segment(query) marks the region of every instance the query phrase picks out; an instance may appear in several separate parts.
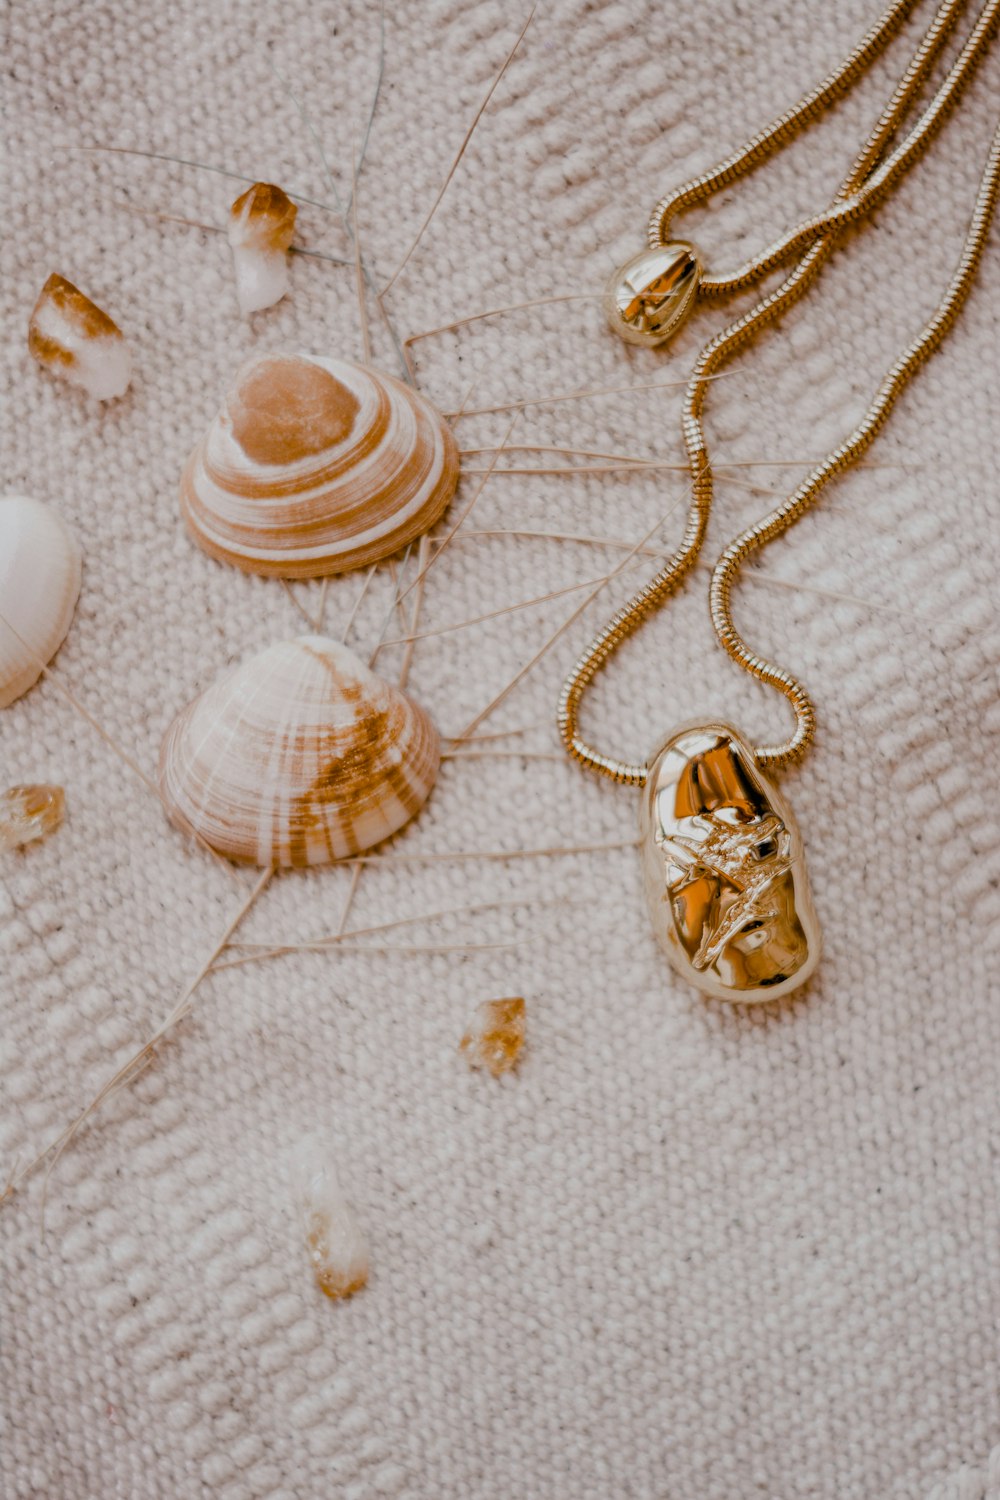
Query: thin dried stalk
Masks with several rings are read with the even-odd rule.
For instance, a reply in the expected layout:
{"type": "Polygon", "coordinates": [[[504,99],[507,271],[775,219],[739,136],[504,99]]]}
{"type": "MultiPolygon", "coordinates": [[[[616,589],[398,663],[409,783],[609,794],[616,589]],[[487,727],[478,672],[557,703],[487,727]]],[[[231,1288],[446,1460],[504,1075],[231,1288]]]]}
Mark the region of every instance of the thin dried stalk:
{"type": "Polygon", "coordinates": [[[681,472],[686,469],[686,465],[674,463],[641,463],[628,462],[619,464],[553,466],[539,467],[499,467],[492,471],[487,471],[477,468],[464,468],[463,473],[469,477],[487,472],[494,472],[497,476],[518,477],[598,475],[616,473],[647,473],[660,471],[681,472]]]}
{"type": "Polygon", "coordinates": [[[436,921],[446,917],[474,915],[499,910],[567,904],[566,898],[539,901],[532,897],[520,897],[506,900],[474,903],[426,911],[347,931],[340,928],[335,932],[299,942],[289,942],[277,939],[260,941],[234,940],[228,946],[242,950],[285,951],[311,950],[338,946],[341,942],[385,933],[403,927],[436,921]]]}
{"type": "MultiPolygon", "coordinates": [[[[574,534],[536,529],[517,529],[497,528],[493,529],[466,529],[457,540],[463,542],[471,539],[490,538],[506,538],[554,540],[629,551],[634,544],[628,539],[584,534],[574,534]]],[[[643,548],[640,555],[661,559],[666,555],[662,549],[651,546],[643,548]]]]}
{"type": "Polygon", "coordinates": [[[342,910],[338,930],[338,937],[344,934],[348,920],[354,901],[362,871],[362,867],[358,864],[352,871],[349,889],[342,910]]]}
{"type": "Polygon", "coordinates": [[[466,740],[452,739],[444,736],[444,743],[467,743],[482,744],[504,739],[516,737],[535,729],[549,727],[541,722],[498,731],[492,731],[484,734],[470,737],[466,740]]]}
{"type": "Polygon", "coordinates": [[[563,752],[503,750],[499,749],[471,749],[442,752],[441,761],[450,760],[487,759],[506,758],[510,759],[563,761],[565,757],[563,752]]]}
{"type": "MultiPolygon", "coordinates": [[[[594,459],[613,461],[617,463],[643,465],[650,467],[662,467],[662,461],[629,454],[592,450],[577,446],[543,445],[520,443],[507,443],[508,451],[552,454],[569,457],[584,457],[594,459]]],[[[461,456],[465,457],[495,452],[494,446],[488,446],[463,448],[459,450],[461,456]]],[[[687,465],[676,464],[675,467],[687,469],[687,465]]]]}
{"type": "Polygon", "coordinates": [[[285,592],[290,601],[312,632],[315,628],[315,623],[312,616],[310,616],[296,596],[288,580],[281,577],[280,581],[285,592]]]}
{"type": "MultiPolygon", "coordinates": [[[[431,569],[440,558],[471,512],[484,490],[504,450],[506,439],[496,451],[490,465],[485,471],[481,482],[467,505],[447,533],[434,553],[429,558],[415,579],[399,597],[404,598],[415,588],[422,583],[431,569]]],[[[510,435],[518,419],[516,414],[508,427],[506,437],[510,435]]]]}
{"type": "MultiPolygon", "coordinates": [[[[181,165],[222,176],[239,182],[251,184],[259,180],[259,174],[249,175],[195,160],[166,153],[104,145],[90,146],[72,145],[62,148],[67,151],[95,155],[123,155],[181,165]]],[[[289,189],[287,194],[300,204],[307,204],[339,218],[341,210],[332,208],[327,204],[309,197],[296,189],[289,189]]]]}
{"type": "MultiPolygon", "coordinates": [[[[168,1015],[135,1053],[105,1082],[91,1101],[60,1134],[13,1179],[6,1192],[13,1192],[50,1157],[45,1176],[46,1187],[52,1171],[87,1119],[113,1094],[139,1076],[153,1059],[156,1046],[191,1009],[193,995],[232,935],[270,881],[274,871],[266,868],[262,873],[191,981],[186,985],[168,1015]]],[[[43,1189],[42,1213],[44,1217],[45,1193],[43,1189]]]]}
{"type": "Polygon", "coordinates": [[[401,565],[398,571],[394,557],[389,559],[389,569],[393,584],[393,595],[390,607],[385,616],[376,644],[369,657],[368,665],[372,668],[385,644],[386,636],[392,618],[398,611],[402,618],[400,584],[402,578],[405,574],[412,548],[412,541],[406,545],[401,565]]]}
{"type": "Polygon", "coordinates": [[[636,847],[636,840],[626,840],[611,843],[573,846],[555,846],[522,850],[492,850],[452,851],[436,853],[410,854],[401,853],[351,856],[349,863],[399,865],[412,863],[463,862],[479,859],[493,861],[543,857],[560,857],[610,851],[636,847]]]}
{"type": "Polygon", "coordinates": [[[349,943],[285,945],[257,953],[246,953],[239,957],[216,964],[212,972],[218,973],[224,970],[261,962],[298,952],[317,952],[356,955],[360,954],[397,953],[410,955],[445,954],[460,952],[506,950],[539,940],[544,934],[534,933],[518,939],[498,942],[475,942],[433,945],[353,944],[349,943]]]}
{"type": "Polygon", "coordinates": [[[418,341],[458,329],[476,321],[517,311],[563,303],[601,301],[601,293],[581,293],[579,294],[560,294],[527,300],[484,310],[444,324],[409,335],[404,341],[404,346],[408,347],[418,341]]]}
{"type": "MultiPolygon", "coordinates": [[[[562,403],[572,401],[598,398],[614,394],[685,388],[688,382],[684,379],[676,381],[658,381],[626,385],[579,389],[548,395],[521,399],[487,407],[462,409],[446,414],[451,420],[458,420],[464,417],[490,415],[513,410],[522,411],[528,407],[562,403]]],[[[738,372],[732,369],[718,372],[704,378],[708,381],[730,378],[738,372]]]]}
{"type": "MultiPolygon", "coordinates": [[[[417,565],[418,573],[414,590],[414,597],[409,626],[409,638],[406,643],[404,654],[399,673],[399,687],[404,690],[409,680],[415,646],[417,628],[423,601],[426,572],[430,561],[431,537],[426,532],[421,538],[418,552],[417,565]]],[[[462,402],[462,410],[473,388],[470,385],[462,402]]]]}
{"type": "Polygon", "coordinates": [[[313,622],[314,628],[317,634],[323,634],[326,603],[330,580],[329,576],[325,576],[322,580],[319,598],[319,602],[316,616],[313,622]]]}
{"type": "Polygon", "coordinates": [[[362,137],[360,154],[358,158],[352,186],[352,198],[348,204],[348,211],[352,209],[353,195],[356,190],[357,182],[361,175],[366,157],[384,78],[386,50],[385,0],[380,0],[380,20],[378,61],[375,86],[365,128],[362,137]]]}
{"type": "Polygon", "coordinates": [[[417,558],[418,576],[415,588],[410,620],[410,632],[406,640],[405,649],[398,680],[400,689],[405,689],[408,683],[416,641],[420,638],[416,629],[420,615],[424,592],[424,582],[430,555],[430,538],[427,533],[421,537],[417,558]]]}
{"type": "Polygon", "coordinates": [[[650,530],[636,545],[623,560],[584,600],[567,618],[511,680],[469,723],[458,739],[465,739],[474,732],[484,720],[502,704],[510,694],[584,612],[609,582],[622,572],[662,526],[681,502],[677,502],[650,530]]]}
{"type": "Polygon", "coordinates": [[[346,932],[342,932],[299,943],[278,942],[266,943],[231,943],[228,947],[246,950],[242,956],[216,963],[214,971],[263,961],[301,951],[337,951],[343,942],[453,915],[465,915],[508,908],[520,908],[530,905],[534,911],[547,906],[576,904],[564,898],[549,901],[521,898],[508,901],[478,903],[419,914],[346,932]]]}
{"type": "Polygon", "coordinates": [[[348,619],[341,638],[343,644],[346,644],[360,608],[376,573],[377,564],[372,564],[368,570],[357,598],[348,619]]]}
{"type": "MultiPolygon", "coordinates": [[[[572,585],[467,619],[384,642],[386,646],[405,644],[411,646],[417,641],[456,632],[515,612],[533,607],[595,585],[600,579],[590,579],[572,585]]],[[[605,580],[608,575],[601,575],[605,580]]]]}
{"type": "Polygon", "coordinates": [[[357,216],[358,197],[357,192],[357,166],[356,159],[352,158],[352,185],[350,201],[350,210],[353,233],[356,292],[358,302],[364,363],[370,366],[372,358],[372,348],[368,315],[364,291],[363,266],[357,216]]]}
{"type": "Polygon", "coordinates": [[[794,592],[805,592],[853,605],[867,611],[877,611],[897,615],[901,613],[890,606],[879,604],[871,600],[797,580],[790,580],[757,568],[747,568],[743,576],[746,582],[781,587],[794,592]]]}
{"type": "MultiPolygon", "coordinates": [[[[131,214],[167,223],[172,223],[187,227],[191,227],[217,235],[227,235],[226,228],[177,215],[170,214],[157,210],[144,208],[114,197],[112,200],[115,206],[131,214]]],[[[347,258],[316,251],[301,245],[293,244],[288,247],[288,253],[321,260],[333,264],[345,266],[352,264],[347,258]]]]}
{"type": "Polygon", "coordinates": [[[380,296],[387,294],[408,263],[433,218],[460,163],[476,128],[494,93],[511,63],[530,24],[534,14],[534,7],[489,89],[470,125],[437,195],[407,252],[391,277],[381,290],[380,296]]]}

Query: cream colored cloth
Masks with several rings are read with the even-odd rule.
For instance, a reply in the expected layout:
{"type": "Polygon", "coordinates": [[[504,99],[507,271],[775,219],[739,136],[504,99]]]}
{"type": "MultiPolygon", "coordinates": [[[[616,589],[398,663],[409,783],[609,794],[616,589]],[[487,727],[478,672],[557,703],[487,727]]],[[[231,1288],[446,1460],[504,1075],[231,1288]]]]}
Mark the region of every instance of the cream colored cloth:
{"type": "MultiPolygon", "coordinates": [[[[997,1197],[1000,877],[998,228],[957,331],[909,390],[871,454],[740,585],[736,614],[752,645],[804,675],[820,713],[815,751],[783,784],[802,822],[827,952],[804,1001],[740,1014],[686,991],[653,946],[632,849],[490,861],[485,852],[623,844],[636,836],[637,794],[585,776],[558,754],[553,708],[562,676],[606,614],[656,565],[650,557],[613,582],[483,724],[476,754],[447,761],[429,806],[355,889],[348,930],[457,907],[482,907],[357,939],[341,954],[291,954],[213,974],[143,1077],[94,1115],[54,1170],[42,1239],[40,1175],[1,1208],[0,1491],[5,1500],[364,1500],[846,1500],[997,1500],[1000,1207],[997,1197]],[[374,1268],[367,1291],[335,1306],[313,1288],[286,1167],[297,1140],[318,1129],[367,1231],[374,1268]],[[527,998],[531,1049],[518,1075],[500,1083],[469,1070],[456,1048],[475,1001],[518,992],[527,998]]],[[[56,504],[84,545],[84,592],[54,675],[0,717],[0,781],[60,781],[70,810],[59,835],[0,866],[3,1028],[0,1176],[23,1169],[168,1013],[246,897],[240,880],[171,830],[149,790],[58,690],[64,685],[147,776],[173,712],[234,660],[307,626],[280,583],[240,575],[200,554],[182,532],[175,495],[179,469],[242,359],[264,348],[362,354],[353,267],[297,255],[288,299],[249,322],[239,319],[226,238],[157,215],[218,225],[244,185],[207,167],[277,182],[300,200],[299,243],[327,256],[351,257],[326,177],[345,200],[377,74],[379,15],[374,3],[13,3],[4,8],[2,483],[56,504]],[[137,375],[127,398],[101,409],[32,365],[24,347],[29,308],[49,271],[61,270],[115,317],[132,341],[137,375]],[[110,146],[187,158],[191,166],[85,149],[110,146]]],[[[613,263],[639,246],[654,198],[730,150],[834,65],[875,18],[875,2],[543,0],[426,233],[384,303],[400,337],[543,297],[572,298],[464,324],[411,345],[420,386],[447,411],[680,378],[729,309],[702,310],[667,354],[631,353],[604,331],[595,294],[613,263]]],[[[612,754],[643,756],[680,721],[724,715],[755,739],[783,732],[786,706],[736,671],[713,643],[706,607],[707,570],[726,542],[850,430],[886,367],[935,303],[956,261],[997,110],[1000,55],[991,56],[939,142],[865,232],[839,251],[813,294],[712,389],[706,424],[720,482],[704,563],[686,589],[615,661],[585,702],[585,731],[612,754]]],[[[682,532],[684,473],[493,479],[426,585],[410,684],[448,736],[459,734],[587,597],[583,589],[459,631],[445,627],[601,577],[626,553],[537,532],[637,541],[663,514],[662,549],[682,532]]],[[[388,3],[385,75],[357,197],[361,245],[383,284],[407,251],[525,14],[500,3],[388,3]]],[[[916,23],[837,112],[759,174],[679,225],[725,268],[828,200],[920,33],[916,23]]],[[[564,460],[513,445],[554,445],[682,463],[677,388],[523,408],[504,462],[530,470],[564,460]]],[[[241,943],[300,942],[338,929],[352,873],[340,868],[275,879],[237,932],[241,943]]],[[[407,634],[382,568],[350,633],[360,651],[407,634]]],[[[497,445],[513,411],[459,421],[463,449],[497,445]]],[[[363,579],[331,583],[325,628],[342,633],[363,579]]],[[[489,454],[471,451],[455,515],[472,501],[489,454]]],[[[375,359],[392,369],[394,351],[369,297],[375,359]]],[[[302,609],[319,610],[318,584],[295,588],[302,609]]]]}

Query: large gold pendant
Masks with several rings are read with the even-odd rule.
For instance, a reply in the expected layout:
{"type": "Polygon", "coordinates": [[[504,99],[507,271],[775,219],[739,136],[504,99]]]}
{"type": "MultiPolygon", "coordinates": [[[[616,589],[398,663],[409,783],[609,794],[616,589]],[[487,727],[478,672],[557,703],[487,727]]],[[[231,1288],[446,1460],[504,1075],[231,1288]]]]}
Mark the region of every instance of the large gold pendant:
{"type": "Polygon", "coordinates": [[[822,939],[810,892],[801,836],[788,802],[758,768],[751,747],[736,731],[722,723],[684,726],[669,738],[651,764],[642,801],[641,836],[645,884],[655,932],[677,972],[710,996],[745,1003],[767,1001],[787,994],[807,981],[818,963],[822,939]]]}

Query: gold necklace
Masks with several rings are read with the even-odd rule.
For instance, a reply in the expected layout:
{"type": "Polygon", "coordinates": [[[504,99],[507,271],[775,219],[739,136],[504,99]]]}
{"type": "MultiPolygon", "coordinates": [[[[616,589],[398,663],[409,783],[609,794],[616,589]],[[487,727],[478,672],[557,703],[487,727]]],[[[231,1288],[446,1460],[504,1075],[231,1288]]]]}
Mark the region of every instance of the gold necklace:
{"type": "MultiPolygon", "coordinates": [[[[782,503],[729,544],[713,570],[709,599],[713,628],[725,652],[746,671],[786,695],[795,713],[795,731],[781,743],[756,747],[727,723],[687,724],[673,731],[648,763],[622,762],[592,749],[578,732],[579,707],[587,686],[622,643],[677,590],[698,559],[711,511],[713,475],[701,418],[710,379],[727,360],[803,295],[829,256],[841,230],[887,194],[938,129],[982,58],[1000,19],[1000,0],[989,0],[944,81],[907,138],[888,156],[886,148],[953,26],[962,0],[945,0],[827,212],[798,227],[733,277],[706,283],[711,289],[744,287],[806,245],[807,251],[782,285],[709,341],[696,362],[684,393],[683,431],[693,489],[683,541],[662,569],[614,615],[586,649],[563,685],[558,708],[559,730],[568,753],[583,766],[618,782],[644,788],[640,826],[645,885],[655,931],[677,971],[707,994],[744,1003],[778,998],[804,984],[819,962],[820,936],[804,862],[802,839],[790,807],[768,774],[801,760],[814,737],[815,711],[806,690],[789,672],[753,653],[733,624],[730,593],[746,558],[789,529],[816,501],[828,481],[860,457],[873,442],[910,378],[939,346],[957,319],[974,281],[1000,191],[1000,126],[993,137],[959,264],[936,311],[888,370],[858,426],[782,503]]],[[[702,197],[759,161],[854,80],[911,7],[896,4],[835,75],[720,168],[660,201],[651,221],[663,237],[675,207],[702,197]]],[[[688,291],[687,305],[670,329],[688,312],[695,293],[688,291]]]]}

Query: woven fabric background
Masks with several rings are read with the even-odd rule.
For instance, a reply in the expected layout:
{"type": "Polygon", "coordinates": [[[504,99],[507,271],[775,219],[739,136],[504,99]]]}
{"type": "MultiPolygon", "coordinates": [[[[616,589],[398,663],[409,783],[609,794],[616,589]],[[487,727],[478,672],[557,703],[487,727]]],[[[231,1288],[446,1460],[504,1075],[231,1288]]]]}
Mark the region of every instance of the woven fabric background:
{"type": "MultiPolygon", "coordinates": [[[[997,619],[1000,272],[998,228],[959,328],[908,392],[869,458],[747,576],[736,609],[750,641],[804,675],[821,715],[815,752],[783,782],[801,818],[827,949],[804,1000],[747,1011],[702,1002],[673,979],[650,936],[634,851],[417,862],[412,856],[621,844],[635,837],[637,794],[587,777],[560,757],[552,719],[559,681],[592,631],[655,563],[616,578],[479,731],[521,731],[446,764],[426,811],[357,884],[349,928],[461,906],[506,904],[395,929],[382,939],[404,948],[484,943],[460,952],[303,953],[227,968],[200,985],[193,1010],[142,1077],[90,1119],[49,1179],[43,1237],[39,1173],[0,1208],[0,1492],[5,1500],[368,1500],[751,1500],[998,1500],[1000,1280],[997,1095],[1000,1048],[1000,624],[997,619]],[[323,1134],[372,1244],[372,1283],[348,1304],[332,1305],[313,1288],[289,1186],[287,1153],[311,1131],[323,1134]],[[514,992],[527,996],[531,1047],[519,1074],[499,1083],[470,1071],[455,1049],[475,1001],[514,992]]],[[[68,821],[56,837],[0,864],[1,1178],[24,1169],[155,1027],[208,956],[245,895],[235,876],[170,830],[155,799],[57,689],[60,681],[147,774],[171,715],[233,660],[305,627],[283,588],[210,562],[183,535],[175,497],[180,465],[250,351],[287,348],[362,354],[353,269],[298,255],[287,300],[248,322],[238,317],[225,238],[148,214],[219,224],[240,186],[211,165],[324,202],[347,193],[378,71],[379,17],[374,3],[7,0],[4,33],[0,382],[3,483],[56,504],[84,545],[84,592],[54,675],[0,716],[0,782],[52,779],[67,787],[68,821]],[[137,366],[131,393],[103,409],[36,369],[24,348],[27,316],[43,279],[60,269],[127,330],[137,366]],[[194,166],[84,149],[111,145],[185,158],[194,166]]],[[[727,309],[703,310],[665,354],[629,351],[604,330],[595,292],[614,263],[639,246],[654,198],[726,153],[836,63],[875,17],[873,0],[545,0],[386,309],[401,336],[534,298],[582,296],[471,323],[412,345],[421,387],[448,412],[582,389],[679,380],[727,309]]],[[[713,643],[706,607],[707,570],[727,540],[850,429],[892,358],[937,300],[958,255],[1000,95],[1000,52],[988,58],[957,117],[865,233],[845,243],[810,297],[712,390],[707,433],[722,469],[706,559],[684,593],[624,649],[586,701],[586,730],[613,753],[643,756],[679,721],[724,715],[755,739],[782,731],[786,706],[735,671],[713,643]]],[[[385,282],[409,246],[525,14],[495,0],[388,0],[385,75],[358,193],[359,236],[377,279],[385,282]]],[[[682,531],[684,474],[494,478],[428,580],[420,627],[429,631],[602,576],[625,554],[577,542],[480,534],[504,528],[638,539],[665,513],[664,548],[682,531]]],[[[683,223],[713,266],[729,266],[828,199],[930,15],[927,6],[854,95],[763,171],[683,223]]],[[[448,736],[460,732],[585,598],[585,590],[418,643],[410,684],[448,736]]],[[[525,408],[509,440],[680,460],[679,391],[673,388],[525,408]]],[[[278,877],[236,934],[246,942],[301,941],[336,929],[352,877],[345,868],[278,877]]],[[[351,630],[359,651],[402,633],[383,568],[351,630]]],[[[303,204],[298,242],[332,257],[351,254],[336,214],[303,204]]],[[[504,410],[459,421],[463,448],[497,445],[511,418],[504,410]]],[[[342,632],[362,580],[331,584],[326,629],[342,632]]],[[[394,351],[372,308],[376,360],[391,368],[394,351]]],[[[320,585],[296,589],[315,611],[320,585]]]]}

